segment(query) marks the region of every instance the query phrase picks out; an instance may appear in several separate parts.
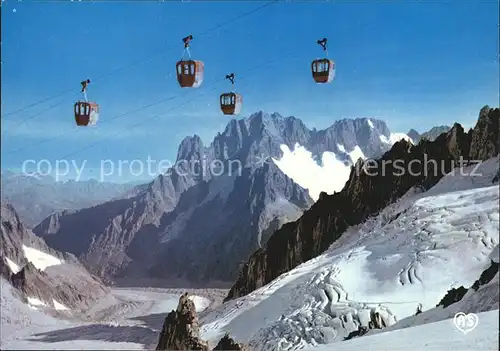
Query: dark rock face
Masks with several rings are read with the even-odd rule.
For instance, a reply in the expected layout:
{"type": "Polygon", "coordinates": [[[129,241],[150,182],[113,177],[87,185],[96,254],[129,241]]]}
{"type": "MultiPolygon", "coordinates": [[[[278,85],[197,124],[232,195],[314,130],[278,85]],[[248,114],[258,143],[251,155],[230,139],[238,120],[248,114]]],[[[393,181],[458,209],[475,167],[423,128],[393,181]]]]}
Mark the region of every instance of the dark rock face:
{"type": "Polygon", "coordinates": [[[458,288],[454,288],[448,291],[446,294],[436,306],[437,307],[441,306],[445,308],[456,302],[460,301],[465,295],[467,293],[467,289],[465,287],[461,286],[458,288]]]}
{"type": "Polygon", "coordinates": [[[499,131],[500,109],[490,109],[487,105],[481,109],[479,119],[473,131],[469,159],[472,160],[483,160],[498,152],[499,145],[500,141],[499,136],[499,131]]]}
{"type": "Polygon", "coordinates": [[[237,262],[248,259],[250,253],[267,241],[266,229],[273,225],[273,220],[279,222],[290,215],[292,221],[300,216],[300,209],[308,208],[312,202],[304,190],[287,177],[273,164],[265,164],[264,166],[253,171],[245,169],[240,177],[218,178],[212,182],[227,182],[228,186],[234,190],[226,197],[218,196],[211,198],[210,193],[211,184],[203,183],[194,187],[190,191],[201,190],[198,202],[188,198],[186,203],[180,203],[170,216],[165,217],[165,226],[171,234],[177,219],[190,212],[192,220],[184,224],[183,234],[172,237],[158,256],[158,260],[148,272],[153,277],[177,276],[204,281],[211,279],[226,281],[235,278],[238,272],[237,262]],[[265,210],[282,201],[281,214],[265,210]],[[194,257],[194,260],[189,260],[188,257],[194,257]]]}
{"type": "Polygon", "coordinates": [[[344,339],[344,341],[349,340],[353,338],[362,336],[368,333],[369,332],[369,328],[365,326],[359,326],[357,330],[350,332],[344,339]]]}
{"type": "Polygon", "coordinates": [[[186,293],[180,297],[177,310],[169,313],[166,318],[161,332],[156,350],[200,350],[209,351],[208,343],[200,339],[199,336],[198,321],[196,313],[196,309],[193,301],[188,298],[188,294],[186,293]]]}
{"type": "Polygon", "coordinates": [[[472,286],[468,289],[462,286],[456,289],[454,288],[448,291],[446,294],[436,306],[437,307],[441,306],[445,308],[456,302],[461,301],[468,291],[473,290],[478,291],[480,287],[487,284],[492,281],[495,275],[499,273],[499,263],[492,260],[489,267],[483,271],[478,280],[476,280],[472,286]]]}
{"type": "MultiPolygon", "coordinates": [[[[159,338],[156,350],[198,350],[209,351],[209,346],[208,342],[202,340],[199,335],[199,324],[195,304],[189,297],[187,292],[180,297],[177,309],[170,312],[165,319],[159,338]]],[[[228,351],[239,350],[248,350],[236,342],[226,334],[218,343],[213,350],[224,350],[228,351]]]]}
{"type": "Polygon", "coordinates": [[[246,348],[236,342],[227,334],[222,338],[221,339],[213,350],[235,351],[238,350],[246,350],[246,348]]]}
{"type": "Polygon", "coordinates": [[[491,261],[491,265],[485,270],[482,273],[478,280],[477,279],[471,287],[474,291],[476,291],[482,286],[490,282],[499,271],[499,263],[492,260],[491,261]]]}
{"type": "Polygon", "coordinates": [[[419,187],[425,190],[430,188],[462,161],[473,160],[484,160],[498,155],[499,151],[498,141],[499,137],[498,123],[500,112],[498,108],[493,109],[486,106],[481,110],[478,121],[474,129],[466,133],[459,124],[455,124],[446,134],[442,134],[434,141],[423,140],[417,145],[413,146],[405,141],[400,141],[374,163],[358,163],[352,168],[349,179],[341,192],[330,195],[322,194],[321,199],[305,212],[301,218],[294,222],[287,223],[270,237],[266,245],[255,252],[241,270],[239,277],[230,290],[226,300],[243,296],[264,285],[286,272],[324,252],[348,227],[359,224],[369,216],[374,215],[406,193],[411,187],[419,187]]]}
{"type": "Polygon", "coordinates": [[[12,274],[12,273],[5,259],[6,258],[2,256],[0,262],[0,273],[2,277],[8,281],[10,278],[12,274]]]}

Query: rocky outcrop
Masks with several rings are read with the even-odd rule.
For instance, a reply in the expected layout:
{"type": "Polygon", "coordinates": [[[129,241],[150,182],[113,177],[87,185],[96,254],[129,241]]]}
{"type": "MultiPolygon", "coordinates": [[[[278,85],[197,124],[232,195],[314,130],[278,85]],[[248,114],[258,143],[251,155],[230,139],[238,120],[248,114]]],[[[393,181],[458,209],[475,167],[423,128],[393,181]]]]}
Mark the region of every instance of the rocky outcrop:
{"type": "Polygon", "coordinates": [[[350,177],[342,191],[331,195],[322,194],[321,199],[317,202],[296,221],[285,224],[270,237],[266,245],[255,252],[243,267],[226,300],[243,296],[264,285],[286,272],[324,252],[333,242],[337,240],[348,227],[359,224],[370,216],[375,215],[389,204],[395,201],[413,187],[419,187],[424,190],[431,188],[447,173],[465,161],[471,160],[485,160],[499,154],[498,140],[499,136],[498,124],[500,109],[486,106],[481,111],[475,128],[466,133],[460,124],[455,124],[447,133],[439,135],[435,141],[423,140],[415,146],[403,140],[398,142],[376,162],[361,162],[352,167],[350,177]]]}
{"type": "Polygon", "coordinates": [[[473,131],[470,149],[469,160],[484,160],[498,153],[499,144],[500,142],[499,135],[500,125],[499,127],[500,113],[500,109],[490,109],[487,105],[481,109],[479,119],[473,131]]]}
{"type": "Polygon", "coordinates": [[[161,332],[156,350],[202,350],[207,351],[209,350],[208,343],[200,339],[199,334],[198,322],[195,305],[193,301],[189,299],[188,293],[185,293],[180,297],[178,306],[176,310],[169,313],[166,318],[161,332]]]}
{"type": "MultiPolygon", "coordinates": [[[[176,311],[172,310],[165,319],[159,338],[156,350],[200,350],[209,351],[209,343],[201,339],[199,333],[199,323],[194,302],[189,298],[189,294],[186,292],[179,298],[179,302],[176,311]]],[[[226,334],[218,343],[213,350],[237,351],[238,350],[249,351],[246,347],[236,342],[226,334]]]]}
{"type": "Polygon", "coordinates": [[[225,334],[220,340],[216,346],[213,350],[235,351],[238,350],[248,350],[248,349],[238,343],[230,337],[229,338],[229,334],[225,334]]]}
{"type": "Polygon", "coordinates": [[[478,280],[476,280],[472,286],[468,289],[462,286],[449,290],[446,294],[436,306],[445,308],[453,304],[462,300],[465,295],[469,292],[474,291],[478,291],[480,287],[485,285],[492,281],[495,275],[499,273],[499,263],[492,260],[489,267],[483,271],[478,280]]]}

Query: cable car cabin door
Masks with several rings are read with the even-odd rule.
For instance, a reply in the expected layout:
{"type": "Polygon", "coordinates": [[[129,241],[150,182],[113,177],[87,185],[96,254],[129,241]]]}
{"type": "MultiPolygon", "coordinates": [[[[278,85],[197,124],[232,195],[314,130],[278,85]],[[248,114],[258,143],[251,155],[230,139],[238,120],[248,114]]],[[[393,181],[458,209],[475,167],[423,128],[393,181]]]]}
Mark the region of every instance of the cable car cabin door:
{"type": "Polygon", "coordinates": [[[335,75],[335,63],[328,59],[319,59],[313,61],[311,65],[312,75],[316,83],[330,83],[334,79],[335,75]]]}
{"type": "Polygon", "coordinates": [[[221,111],[226,115],[235,115],[240,113],[242,105],[242,96],[238,94],[232,93],[225,93],[220,96],[221,111]]]}
{"type": "Polygon", "coordinates": [[[176,63],[176,70],[178,82],[181,87],[189,87],[196,88],[200,86],[203,81],[204,75],[204,62],[200,61],[189,60],[185,61],[182,60],[176,63]]]}

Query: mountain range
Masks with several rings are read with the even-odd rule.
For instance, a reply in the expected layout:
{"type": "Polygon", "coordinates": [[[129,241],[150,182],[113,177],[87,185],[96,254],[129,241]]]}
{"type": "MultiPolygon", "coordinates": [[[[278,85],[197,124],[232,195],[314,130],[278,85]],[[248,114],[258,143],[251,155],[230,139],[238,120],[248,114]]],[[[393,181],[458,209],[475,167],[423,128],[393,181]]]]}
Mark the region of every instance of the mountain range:
{"type": "Polygon", "coordinates": [[[459,161],[464,160],[471,163],[488,159],[499,155],[500,109],[486,106],[481,109],[475,128],[467,132],[457,123],[448,131],[440,135],[433,141],[423,138],[416,146],[405,140],[400,140],[376,162],[376,169],[367,173],[361,160],[351,170],[349,178],[342,190],[332,195],[322,194],[319,200],[296,221],[288,223],[274,233],[263,247],[256,251],[244,265],[236,282],[232,287],[228,295],[227,300],[243,296],[272,281],[282,274],[321,254],[350,227],[355,226],[376,215],[387,206],[397,200],[413,188],[419,191],[426,191],[436,184],[443,176],[459,166],[459,161]],[[396,171],[395,165],[396,161],[403,161],[405,172],[396,171]],[[410,171],[410,161],[417,160],[415,167],[410,171]],[[425,159],[437,161],[434,163],[426,163],[425,159]]]}
{"type": "Polygon", "coordinates": [[[323,130],[309,129],[299,118],[282,116],[277,113],[270,114],[260,111],[244,119],[230,121],[223,132],[217,134],[210,144],[205,146],[197,135],[185,138],[179,145],[175,167],[140,189],[136,195],[111,201],[89,208],[73,211],[64,211],[51,215],[34,228],[34,232],[45,239],[52,247],[75,254],[91,271],[107,281],[137,277],[145,277],[202,284],[210,282],[232,282],[236,277],[241,265],[251,253],[264,245],[272,233],[285,223],[296,220],[317,200],[320,191],[334,192],[340,190],[348,178],[350,166],[358,159],[377,157],[389,149],[395,141],[409,136],[391,133],[384,122],[376,119],[348,119],[337,121],[330,127],[323,130]]]}
{"type": "MultiPolygon", "coordinates": [[[[3,203],[0,260],[2,287],[2,328],[12,335],[1,343],[22,348],[36,345],[98,347],[153,348],[169,349],[191,344],[195,333],[208,349],[220,342],[216,349],[246,345],[254,349],[285,350],[311,350],[319,344],[340,349],[356,345],[386,347],[397,338],[399,330],[429,323],[451,338],[451,333],[438,322],[452,317],[458,312],[479,313],[480,323],[489,332],[499,329],[488,311],[498,312],[498,204],[500,108],[483,107],[474,128],[466,132],[458,123],[436,136],[436,131],[423,137],[390,133],[384,122],[372,119],[342,120],[323,131],[305,129],[299,119],[260,112],[240,121],[233,121],[206,147],[197,135],[183,139],[179,147],[176,166],[150,183],[130,188],[109,201],[88,208],[59,211],[35,227],[36,236],[24,226],[13,206],[3,203]],[[144,277],[165,279],[172,284],[211,284],[215,281],[234,282],[222,306],[198,296],[182,295],[179,304],[163,288],[154,301],[148,299],[155,289],[108,288],[103,283],[144,277]],[[161,325],[166,310],[176,306],[161,325]],[[394,165],[402,160],[403,173],[394,165]],[[48,321],[46,314],[58,317],[48,321]]],[[[482,350],[497,344],[481,333],[482,350]]]]}
{"type": "Polygon", "coordinates": [[[52,213],[64,210],[78,209],[93,206],[111,199],[132,190],[136,184],[122,184],[106,183],[91,179],[91,180],[80,181],[70,180],[65,182],[57,181],[52,177],[47,175],[18,173],[6,170],[1,172],[1,193],[2,201],[10,203],[14,206],[23,223],[29,228],[33,228],[52,213]]]}

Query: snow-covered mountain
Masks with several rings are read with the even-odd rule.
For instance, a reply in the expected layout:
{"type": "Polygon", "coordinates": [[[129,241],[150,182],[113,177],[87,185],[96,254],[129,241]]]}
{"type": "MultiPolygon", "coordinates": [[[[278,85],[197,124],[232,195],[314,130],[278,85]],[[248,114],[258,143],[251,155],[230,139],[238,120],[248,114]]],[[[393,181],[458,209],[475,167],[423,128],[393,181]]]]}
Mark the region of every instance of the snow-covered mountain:
{"type": "Polygon", "coordinates": [[[73,255],[56,251],[48,247],[44,241],[25,228],[12,205],[8,204],[2,204],[1,211],[1,223],[0,265],[2,277],[14,287],[19,295],[34,309],[41,309],[51,311],[63,311],[71,314],[80,312],[87,309],[109,292],[99,279],[89,273],[73,255]]]}
{"type": "Polygon", "coordinates": [[[129,184],[117,184],[100,182],[96,180],[80,181],[76,181],[70,180],[65,182],[57,181],[50,176],[38,175],[36,174],[32,175],[17,173],[10,171],[2,171],[1,178],[1,191],[2,201],[6,201],[14,205],[22,221],[30,229],[38,224],[44,219],[53,213],[64,210],[73,210],[93,206],[111,199],[133,189],[135,185],[129,184]]]}
{"type": "MultiPolygon", "coordinates": [[[[256,284],[260,286],[238,298],[231,299],[201,319],[201,338],[214,342],[226,332],[237,341],[259,350],[308,350],[349,349],[357,345],[365,349],[409,349],[406,345],[434,345],[430,335],[426,343],[411,339],[403,340],[395,330],[446,320],[446,324],[438,324],[447,330],[459,350],[470,344],[472,338],[489,349],[497,343],[497,339],[487,339],[486,335],[498,335],[498,322],[480,313],[479,327],[467,334],[467,338],[453,326],[452,319],[456,312],[473,313],[491,311],[498,320],[499,184],[494,179],[500,166],[497,148],[496,155],[478,165],[470,165],[447,175],[428,188],[413,186],[394,202],[356,226],[350,226],[321,254],[289,270],[283,269],[273,279],[271,267],[286,253],[290,259],[301,254],[282,243],[283,252],[270,240],[262,252],[268,251],[269,259],[261,257],[258,264],[251,258],[247,272],[256,272],[258,265],[268,264],[256,284]],[[470,287],[460,301],[445,307],[438,306],[451,288],[470,287]],[[352,333],[358,331],[364,327],[368,334],[343,342],[352,333]],[[420,304],[424,313],[414,316],[420,304]]],[[[333,232],[318,215],[315,224],[316,230],[333,232]]],[[[294,238],[313,240],[319,235],[295,231],[294,238]]],[[[306,227],[305,214],[300,220],[302,228],[306,227]]],[[[284,228],[272,235],[286,235],[284,228]]],[[[410,330],[403,332],[407,336],[414,335],[410,330]]],[[[442,349],[443,343],[437,345],[434,349],[442,349]]],[[[243,273],[247,280],[251,273],[243,273]]],[[[310,211],[317,211],[316,204],[310,211]]],[[[498,122],[489,127],[498,127],[498,122]]],[[[338,210],[331,207],[330,213],[338,210]]],[[[302,245],[312,245],[304,241],[302,245]]]]}
{"type": "Polygon", "coordinates": [[[157,178],[135,196],[105,203],[89,209],[53,214],[33,230],[55,248],[73,253],[82,259],[91,271],[107,279],[138,277],[147,277],[203,281],[234,281],[241,265],[251,253],[264,245],[271,234],[285,223],[295,220],[317,199],[320,191],[332,192],[340,189],[348,178],[349,167],[359,158],[376,157],[389,149],[397,135],[391,134],[384,122],[373,119],[341,120],[324,130],[310,130],[298,118],[258,112],[245,119],[230,121],[224,131],[216,136],[210,145],[205,146],[198,136],[187,137],[180,143],[175,167],[157,178]],[[309,176],[303,173],[313,162],[319,175],[309,176]],[[297,164],[295,157],[306,158],[309,163],[297,164]]]}
{"type": "Polygon", "coordinates": [[[426,190],[433,186],[448,172],[465,160],[484,160],[498,155],[499,125],[500,109],[486,106],[481,109],[476,126],[467,133],[457,123],[447,134],[442,134],[433,142],[424,140],[415,146],[403,140],[397,143],[376,162],[360,162],[352,168],[348,181],[340,192],[330,195],[324,194],[298,221],[290,223],[274,233],[262,249],[254,253],[243,267],[238,279],[230,291],[229,298],[242,296],[270,282],[281,274],[294,268],[300,264],[321,254],[351,226],[357,225],[374,215],[415,187],[426,190]]]}
{"type": "MultiPolygon", "coordinates": [[[[499,156],[498,141],[500,110],[484,107],[476,126],[469,134],[457,125],[434,141],[423,141],[416,146],[404,141],[398,142],[377,161],[386,161],[386,173],[378,177],[358,169],[367,163],[360,162],[351,171],[343,190],[330,196],[321,193],[317,202],[296,221],[283,225],[251,257],[225,304],[211,306],[203,297],[194,295],[195,308],[198,313],[202,340],[209,340],[210,350],[226,332],[237,342],[258,350],[300,350],[401,349],[497,349],[498,322],[499,198],[499,156]],[[443,164],[442,169],[414,165],[413,172],[428,171],[420,176],[413,174],[392,177],[396,169],[388,165],[398,159],[409,161],[424,159],[423,154],[443,164]],[[465,335],[456,329],[451,319],[457,311],[478,313],[479,327],[465,335]],[[472,160],[484,160],[479,164],[472,162],[450,173],[460,156],[472,160]],[[339,205],[334,203],[345,192],[339,205]],[[420,305],[422,313],[414,315],[420,305]]],[[[2,348],[76,348],[151,349],[158,345],[161,330],[165,339],[173,340],[162,322],[177,313],[166,314],[177,305],[178,297],[151,289],[113,289],[109,297],[99,300],[89,313],[93,321],[56,320],[19,302],[9,284],[6,290],[2,279],[2,316],[2,330],[9,330],[2,338],[2,348]],[[12,328],[13,323],[27,323],[25,328],[12,328]]],[[[168,216],[188,218],[186,228],[197,218],[189,214],[193,202],[200,203],[200,211],[209,211],[203,199],[229,199],[236,188],[246,189],[251,179],[252,194],[260,194],[253,204],[257,209],[269,195],[286,192],[289,186],[297,187],[305,197],[307,193],[289,178],[283,183],[283,172],[272,162],[257,166],[248,162],[241,177],[236,175],[230,194],[226,192],[229,175],[175,174],[160,177],[134,197],[118,200],[104,209],[117,214],[114,225],[124,225],[132,231],[134,223],[122,221],[132,214],[146,221],[160,220],[157,229],[169,221],[168,216]],[[159,197],[161,189],[170,189],[170,197],[159,197]],[[260,190],[261,182],[273,182],[264,192],[260,190]],[[160,211],[173,203],[172,210],[165,215],[160,211]],[[173,191],[184,187],[179,196],[173,191]],[[134,198],[135,204],[127,209],[134,198]]],[[[200,160],[199,155],[210,158],[212,147],[194,143],[188,138],[180,149],[185,158],[200,160]]],[[[210,221],[219,222],[219,214],[214,210],[203,222],[213,236],[210,221]]],[[[95,221],[88,218],[78,223],[92,232],[95,221]]],[[[139,229],[141,234],[159,235],[154,229],[139,229]]],[[[160,238],[167,244],[175,240],[175,236],[160,238]]],[[[277,151],[284,143],[280,139],[275,145],[277,151]]],[[[220,211],[230,213],[230,206],[220,211]]],[[[60,219],[72,214],[66,211],[60,219]]],[[[283,157],[270,155],[278,161],[283,157]]]]}

